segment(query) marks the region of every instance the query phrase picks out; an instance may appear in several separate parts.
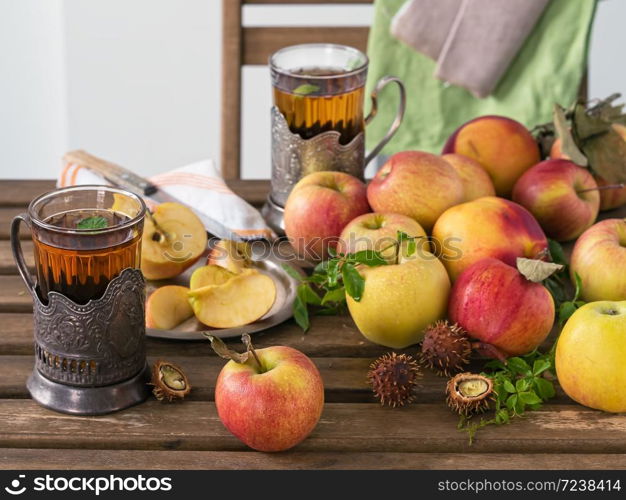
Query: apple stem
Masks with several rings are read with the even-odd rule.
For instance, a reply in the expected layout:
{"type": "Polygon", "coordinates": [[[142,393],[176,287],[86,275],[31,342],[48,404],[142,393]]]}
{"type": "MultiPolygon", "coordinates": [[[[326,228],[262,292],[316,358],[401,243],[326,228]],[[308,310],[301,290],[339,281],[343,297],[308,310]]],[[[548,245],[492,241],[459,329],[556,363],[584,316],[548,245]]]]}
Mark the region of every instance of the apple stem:
{"type": "Polygon", "coordinates": [[[626,184],[624,183],[618,183],[616,184],[615,184],[600,186],[593,188],[581,189],[583,190],[576,190],[577,194],[581,194],[586,192],[595,191],[600,191],[612,189],[619,189],[624,188],[626,184]]]}
{"type": "Polygon", "coordinates": [[[242,336],[242,341],[246,347],[248,351],[252,354],[259,368],[261,373],[265,372],[265,370],[257,355],[250,338],[249,334],[245,333],[242,336]]]}

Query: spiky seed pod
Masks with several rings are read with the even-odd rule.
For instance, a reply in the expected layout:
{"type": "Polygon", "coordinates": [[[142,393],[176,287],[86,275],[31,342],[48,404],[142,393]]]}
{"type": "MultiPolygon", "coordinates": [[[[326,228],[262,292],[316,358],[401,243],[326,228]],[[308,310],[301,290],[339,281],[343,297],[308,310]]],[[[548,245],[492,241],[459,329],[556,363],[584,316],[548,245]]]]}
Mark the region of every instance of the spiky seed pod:
{"type": "Polygon", "coordinates": [[[415,399],[414,390],[418,381],[421,377],[421,372],[419,366],[416,361],[412,356],[405,354],[398,354],[392,352],[382,356],[370,365],[370,369],[367,376],[368,381],[372,387],[374,393],[380,400],[382,405],[386,404],[392,407],[401,406],[410,403],[415,399]]]}
{"type": "Polygon", "coordinates": [[[462,370],[464,366],[469,362],[469,358],[472,350],[472,346],[467,334],[461,327],[456,324],[450,325],[449,321],[444,321],[440,320],[430,325],[425,329],[421,349],[421,359],[424,364],[435,371],[440,375],[450,376],[452,374],[462,370]]]}
{"type": "Polygon", "coordinates": [[[493,397],[493,381],[487,377],[478,374],[468,373],[460,373],[449,380],[446,389],[447,399],[447,403],[450,408],[459,414],[467,416],[484,411],[489,408],[489,402],[493,397]]]}
{"type": "Polygon", "coordinates": [[[186,375],[180,367],[170,362],[159,360],[152,366],[152,376],[151,385],[154,385],[153,393],[157,399],[161,401],[166,400],[170,402],[176,399],[183,399],[191,390],[191,386],[186,375]]]}

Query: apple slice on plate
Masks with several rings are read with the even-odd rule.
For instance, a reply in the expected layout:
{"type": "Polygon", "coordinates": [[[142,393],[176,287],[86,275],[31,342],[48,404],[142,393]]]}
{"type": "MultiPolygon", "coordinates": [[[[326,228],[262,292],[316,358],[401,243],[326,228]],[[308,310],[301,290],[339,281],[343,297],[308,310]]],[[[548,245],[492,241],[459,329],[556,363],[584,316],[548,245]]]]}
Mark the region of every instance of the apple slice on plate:
{"type": "Polygon", "coordinates": [[[220,266],[234,273],[240,273],[243,269],[251,267],[252,263],[251,259],[252,255],[250,245],[246,242],[241,242],[223,239],[216,244],[211,251],[207,259],[207,265],[213,265],[220,266]]]}
{"type": "Polygon", "coordinates": [[[221,285],[225,283],[237,274],[226,269],[226,268],[216,265],[207,265],[195,269],[190,278],[189,288],[192,290],[198,289],[210,285],[221,285]]]}
{"type": "Polygon", "coordinates": [[[261,318],[271,309],[276,297],[276,286],[272,278],[255,270],[245,269],[221,285],[209,285],[189,291],[188,295],[192,308],[198,320],[208,326],[215,328],[232,328],[249,324],[261,318]]]}
{"type": "Polygon", "coordinates": [[[189,318],[193,316],[194,313],[188,298],[189,288],[176,285],[168,285],[157,289],[149,296],[145,306],[146,322],[146,327],[167,330],[174,328],[189,318]]]}

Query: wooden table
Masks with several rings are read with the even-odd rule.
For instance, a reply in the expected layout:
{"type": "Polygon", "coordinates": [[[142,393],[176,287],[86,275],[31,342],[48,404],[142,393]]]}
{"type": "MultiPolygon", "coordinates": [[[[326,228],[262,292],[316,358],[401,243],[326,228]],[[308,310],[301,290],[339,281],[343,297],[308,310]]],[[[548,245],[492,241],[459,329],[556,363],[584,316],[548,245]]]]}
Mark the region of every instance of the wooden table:
{"type": "MultiPolygon", "coordinates": [[[[305,336],[291,320],[253,339],[258,347],[283,344],[299,349],[312,358],[322,373],[326,390],[326,406],[318,426],[309,438],[290,452],[267,454],[250,451],[224,428],[218,418],[213,400],[215,380],[225,361],[215,356],[206,342],[178,342],[148,339],[149,360],[163,358],[176,362],[186,370],[194,387],[190,399],[180,404],[163,404],[153,399],[125,411],[100,417],[67,416],[50,411],[32,402],[24,384],[33,366],[32,306],[9,252],[9,222],[35,196],[54,187],[52,181],[0,181],[0,422],[0,467],[20,469],[55,468],[79,469],[83,468],[182,468],[186,469],[303,468],[478,468],[526,469],[531,468],[626,468],[626,415],[611,415],[578,406],[561,393],[552,403],[509,425],[482,429],[471,447],[465,434],[456,430],[457,418],[444,404],[444,380],[426,371],[415,405],[401,409],[383,408],[374,400],[364,378],[369,364],[387,349],[369,343],[360,335],[349,317],[314,317],[311,330],[305,336]]],[[[254,202],[262,201],[267,184],[260,181],[256,188],[241,193],[254,202]]],[[[24,250],[30,257],[32,246],[24,233],[24,250]]]]}

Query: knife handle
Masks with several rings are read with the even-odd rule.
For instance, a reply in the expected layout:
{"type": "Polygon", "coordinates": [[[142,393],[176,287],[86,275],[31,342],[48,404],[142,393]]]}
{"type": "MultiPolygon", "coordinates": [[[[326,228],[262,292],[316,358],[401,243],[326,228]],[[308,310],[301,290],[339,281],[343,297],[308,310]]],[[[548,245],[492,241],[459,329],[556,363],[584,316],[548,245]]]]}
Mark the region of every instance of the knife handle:
{"type": "Polygon", "coordinates": [[[120,166],[92,155],[82,150],[75,150],[65,154],[64,159],[65,162],[81,166],[87,168],[100,174],[107,180],[118,187],[124,188],[145,196],[149,196],[157,192],[158,188],[147,180],[120,166]]]}

